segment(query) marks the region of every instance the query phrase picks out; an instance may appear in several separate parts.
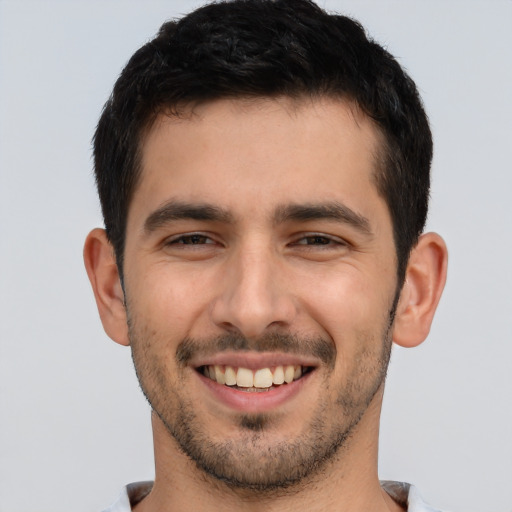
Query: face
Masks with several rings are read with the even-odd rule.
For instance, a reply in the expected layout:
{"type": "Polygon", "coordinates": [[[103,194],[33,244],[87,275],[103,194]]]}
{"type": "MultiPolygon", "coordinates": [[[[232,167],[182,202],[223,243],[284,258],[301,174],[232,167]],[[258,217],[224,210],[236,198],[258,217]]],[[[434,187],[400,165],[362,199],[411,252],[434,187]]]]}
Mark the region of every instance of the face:
{"type": "Polygon", "coordinates": [[[264,490],[289,485],[322,470],[345,447],[357,444],[361,422],[379,404],[389,356],[396,289],[396,261],[390,215],[372,180],[379,140],[371,122],[350,105],[332,100],[294,103],[290,100],[224,100],[202,105],[182,119],[161,116],[144,141],[141,179],[134,194],[128,218],[125,255],[125,294],[133,356],[140,383],[171,443],[193,459],[199,468],[233,486],[264,490]]]}

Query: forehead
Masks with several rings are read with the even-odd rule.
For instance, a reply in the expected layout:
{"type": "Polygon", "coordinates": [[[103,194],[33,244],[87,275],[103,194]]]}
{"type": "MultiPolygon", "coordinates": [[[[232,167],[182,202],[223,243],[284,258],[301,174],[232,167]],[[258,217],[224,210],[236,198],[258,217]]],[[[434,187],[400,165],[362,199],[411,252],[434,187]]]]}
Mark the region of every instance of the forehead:
{"type": "Polygon", "coordinates": [[[165,202],[172,196],[180,200],[216,203],[222,201],[228,206],[243,206],[245,199],[261,199],[251,207],[263,208],[270,205],[317,200],[341,200],[348,204],[353,200],[352,196],[377,193],[373,180],[380,148],[380,133],[372,121],[351,102],[325,98],[293,100],[289,98],[261,99],[220,100],[202,104],[186,110],[181,116],[160,114],[144,139],[142,146],[141,172],[133,203],[150,202],[153,207],[165,202]]]}

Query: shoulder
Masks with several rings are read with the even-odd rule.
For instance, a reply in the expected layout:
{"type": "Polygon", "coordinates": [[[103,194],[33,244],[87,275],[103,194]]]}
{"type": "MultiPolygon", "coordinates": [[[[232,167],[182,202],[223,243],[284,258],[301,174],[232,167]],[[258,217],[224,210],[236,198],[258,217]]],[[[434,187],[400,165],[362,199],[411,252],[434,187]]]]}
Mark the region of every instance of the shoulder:
{"type": "Polygon", "coordinates": [[[429,505],[424,501],[416,487],[408,483],[391,481],[382,481],[381,483],[382,487],[392,498],[409,512],[442,512],[442,511],[429,505]]]}
{"type": "Polygon", "coordinates": [[[143,482],[138,482],[130,484],[123,488],[116,501],[109,507],[101,512],[131,512],[133,506],[142,500],[151,490],[153,485],[153,481],[147,481],[143,482]]]}

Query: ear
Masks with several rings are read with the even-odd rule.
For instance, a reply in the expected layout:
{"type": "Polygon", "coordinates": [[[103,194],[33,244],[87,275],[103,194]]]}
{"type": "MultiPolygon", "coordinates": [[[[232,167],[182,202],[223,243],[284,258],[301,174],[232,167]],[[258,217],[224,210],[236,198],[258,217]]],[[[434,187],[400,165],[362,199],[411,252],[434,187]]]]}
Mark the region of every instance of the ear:
{"type": "Polygon", "coordinates": [[[448,258],[446,245],[441,237],[435,233],[428,233],[421,236],[417,244],[411,252],[406,272],[405,281],[402,289],[397,307],[393,331],[393,341],[402,347],[415,347],[424,341],[429,333],[432,321],[446,281],[447,265],[448,258]]]}
{"type": "Polygon", "coordinates": [[[110,338],[122,345],[129,345],[127,319],[123,291],[113,248],[107,238],[105,230],[97,228],[90,232],[86,239],[84,247],[84,261],[88,276],[92,286],[101,320],[105,331],[110,338]]]}

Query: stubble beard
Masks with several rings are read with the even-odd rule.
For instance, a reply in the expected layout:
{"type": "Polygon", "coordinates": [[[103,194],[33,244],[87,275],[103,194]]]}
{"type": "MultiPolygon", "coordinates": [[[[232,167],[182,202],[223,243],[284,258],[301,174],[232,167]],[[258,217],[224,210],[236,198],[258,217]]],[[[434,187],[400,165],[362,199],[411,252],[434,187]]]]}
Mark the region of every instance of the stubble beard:
{"type": "MultiPolygon", "coordinates": [[[[309,421],[294,439],[286,438],[286,431],[280,435],[275,435],[279,430],[279,421],[273,414],[241,414],[237,416],[236,437],[216,440],[209,431],[207,423],[199,418],[192,400],[182,392],[184,384],[180,384],[181,362],[177,356],[178,371],[173,384],[165,365],[157,354],[151,354],[149,348],[153,344],[148,336],[156,334],[129,318],[129,330],[133,360],[141,388],[152,408],[182,452],[189,457],[204,474],[236,491],[271,495],[282,493],[321,474],[349,443],[352,435],[371,402],[384,383],[391,353],[391,328],[395,307],[390,312],[389,321],[381,336],[380,353],[362,349],[356,357],[351,373],[336,394],[335,406],[329,401],[327,392],[317,403],[309,421]],[[337,408],[334,415],[331,410],[337,408]]],[[[357,343],[362,347],[375,347],[378,343],[370,333],[361,333],[357,343]]],[[[281,340],[289,352],[292,338],[301,347],[300,339],[288,336],[273,335],[271,343],[278,345],[281,340]]],[[[333,347],[333,342],[329,340],[316,340],[318,347],[333,347]]],[[[334,359],[325,376],[324,384],[328,387],[329,376],[334,368],[334,359]]],[[[232,344],[224,339],[216,342],[221,345],[232,344]]],[[[194,340],[183,340],[181,347],[185,343],[194,345],[194,340]]],[[[196,343],[198,348],[206,346],[205,341],[196,343]]],[[[239,344],[247,344],[246,340],[237,337],[239,344]]],[[[336,359],[336,349],[332,355],[336,359]]]]}

